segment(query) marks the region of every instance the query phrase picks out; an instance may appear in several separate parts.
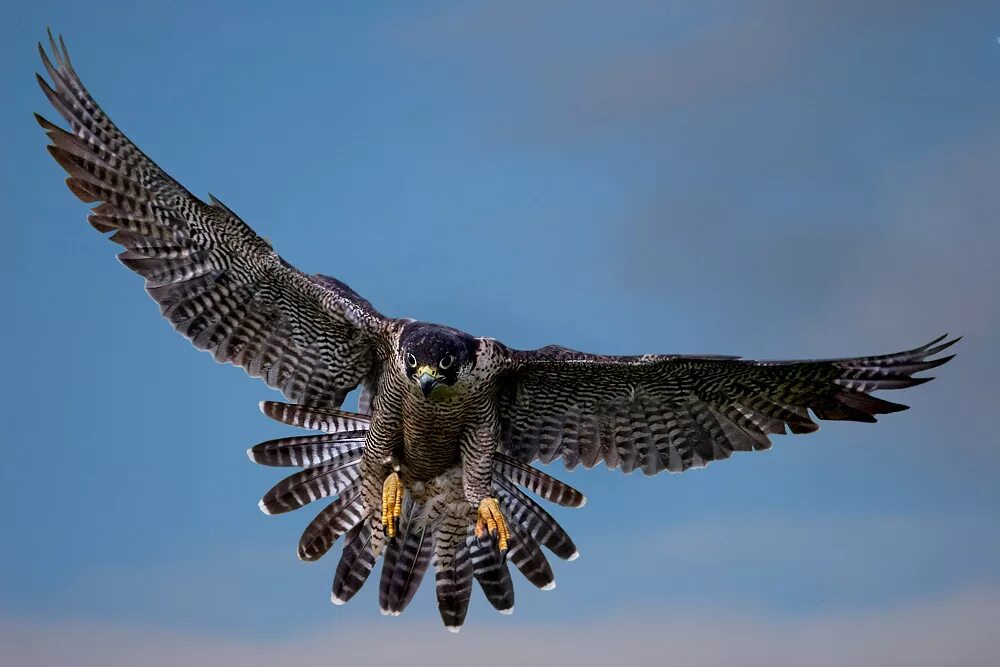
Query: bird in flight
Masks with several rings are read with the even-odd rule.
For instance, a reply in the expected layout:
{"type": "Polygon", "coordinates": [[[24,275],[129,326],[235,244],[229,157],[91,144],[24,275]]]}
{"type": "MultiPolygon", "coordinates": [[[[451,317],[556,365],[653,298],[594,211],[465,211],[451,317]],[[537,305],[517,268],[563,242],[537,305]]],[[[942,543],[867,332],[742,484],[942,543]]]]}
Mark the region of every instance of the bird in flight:
{"type": "Polygon", "coordinates": [[[110,121],[80,81],[61,38],[58,45],[49,33],[50,55],[38,44],[47,79],[37,76],[43,93],[69,126],[69,132],[36,115],[51,142],[47,149],[68,174],[66,185],[82,201],[95,204],[88,222],[123,248],[118,260],[145,279],[145,288],[172,326],[199,348],[280,390],[290,403],[262,402],[264,414],[287,424],[320,432],[263,442],[248,451],[259,464],[303,468],[272,487],[259,504],[269,514],[291,511],[321,498],[334,498],[305,529],[298,547],[299,558],[316,561],[343,536],[344,545],[333,583],[332,601],[343,604],[360,589],[379,558],[383,558],[379,595],[382,612],[396,615],[408,605],[429,566],[435,571],[438,606],[444,625],[456,631],[464,622],[475,578],[493,607],[509,614],[515,598],[507,563],[513,563],[532,584],[544,589],[555,587],[552,571],[541,546],[566,560],[576,557],[577,549],[563,528],[525,490],[554,503],[575,508],[585,504],[582,493],[531,466],[561,460],[567,468],[600,464],[629,473],[685,472],[742,451],[768,450],[772,434],[816,432],[815,419],[875,422],[875,415],[900,411],[907,407],[872,395],[873,391],[908,388],[931,379],[913,376],[952,359],[938,354],[958,340],[943,337],[909,351],[877,356],[805,361],[754,361],[736,357],[667,355],[611,356],[584,353],[557,346],[523,351],[446,326],[385,316],[343,282],[323,275],[303,273],[285,261],[233,211],[213,197],[203,202],[160,168],[110,121]],[[357,413],[340,410],[348,392],[361,387],[357,413]]]}

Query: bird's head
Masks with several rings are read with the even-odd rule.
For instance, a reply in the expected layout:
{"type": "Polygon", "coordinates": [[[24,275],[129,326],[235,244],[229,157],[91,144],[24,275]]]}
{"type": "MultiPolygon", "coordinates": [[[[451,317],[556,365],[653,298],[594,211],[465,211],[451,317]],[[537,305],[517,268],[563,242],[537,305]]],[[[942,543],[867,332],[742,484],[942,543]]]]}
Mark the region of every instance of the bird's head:
{"type": "Polygon", "coordinates": [[[476,339],[460,331],[444,326],[415,322],[405,326],[400,338],[399,361],[402,365],[408,378],[418,387],[424,397],[429,398],[437,387],[445,388],[455,387],[469,372],[475,363],[476,339]]]}

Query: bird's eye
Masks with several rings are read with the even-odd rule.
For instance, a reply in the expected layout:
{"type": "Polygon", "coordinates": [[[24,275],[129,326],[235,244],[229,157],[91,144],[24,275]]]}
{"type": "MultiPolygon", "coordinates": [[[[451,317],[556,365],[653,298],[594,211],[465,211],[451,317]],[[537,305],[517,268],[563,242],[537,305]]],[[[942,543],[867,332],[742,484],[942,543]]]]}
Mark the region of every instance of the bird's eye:
{"type": "Polygon", "coordinates": [[[442,358],[439,363],[439,367],[444,370],[448,369],[454,361],[454,357],[450,354],[449,354],[442,358]]]}
{"type": "Polygon", "coordinates": [[[415,368],[417,365],[417,361],[415,357],[412,353],[408,353],[406,358],[409,366],[415,368]]]}

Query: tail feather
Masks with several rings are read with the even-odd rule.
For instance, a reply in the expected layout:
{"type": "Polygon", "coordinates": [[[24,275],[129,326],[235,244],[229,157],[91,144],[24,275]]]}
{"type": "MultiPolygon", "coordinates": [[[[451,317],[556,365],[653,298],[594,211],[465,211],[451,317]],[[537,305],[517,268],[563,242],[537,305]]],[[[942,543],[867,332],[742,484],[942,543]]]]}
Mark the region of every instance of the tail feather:
{"type": "Polygon", "coordinates": [[[472,593],[472,580],[477,580],[490,604],[504,614],[513,611],[514,590],[507,562],[512,562],[533,585],[544,590],[555,586],[552,568],[540,546],[545,546],[562,559],[574,559],[577,549],[561,525],[519,486],[544,499],[568,507],[581,507],[586,500],[579,491],[528,465],[499,454],[495,458],[494,493],[500,501],[511,532],[507,554],[499,553],[494,536],[474,537],[476,510],[464,500],[460,467],[427,484],[436,491],[408,492],[397,538],[387,539],[364,510],[359,464],[369,424],[368,416],[336,410],[265,401],[260,407],[267,416],[287,424],[325,432],[317,435],[282,438],[260,443],[247,451],[251,460],[262,465],[305,468],[281,480],[261,499],[261,510],[270,514],[290,511],[324,497],[337,496],[308,524],[299,541],[298,554],[302,560],[315,561],[327,554],[342,535],[344,543],[332,585],[331,600],[338,605],[347,602],[362,588],[380,556],[384,555],[379,587],[379,600],[382,613],[399,614],[410,604],[429,567],[434,566],[438,610],[447,629],[458,632],[465,620],[472,593]]]}
{"type": "Polygon", "coordinates": [[[267,416],[277,421],[293,426],[330,433],[338,433],[346,431],[366,431],[370,424],[370,418],[364,415],[334,409],[322,408],[270,401],[261,401],[260,406],[261,411],[267,416]]]}
{"type": "Polygon", "coordinates": [[[337,567],[332,588],[331,599],[335,604],[341,605],[350,600],[361,588],[367,579],[375,563],[376,559],[370,547],[371,537],[371,530],[367,521],[362,520],[359,524],[349,531],[345,540],[344,549],[337,567]]]}
{"type": "Polygon", "coordinates": [[[364,436],[357,436],[350,432],[344,433],[290,437],[271,440],[256,445],[247,451],[249,458],[254,462],[262,465],[284,467],[313,467],[324,464],[331,465],[350,463],[361,458],[364,446],[364,436]]]}
{"type": "Polygon", "coordinates": [[[549,590],[555,587],[554,575],[550,565],[536,540],[524,532],[519,524],[512,524],[507,559],[515,565],[526,579],[538,588],[544,590],[549,590]]]}
{"type": "Polygon", "coordinates": [[[553,503],[568,507],[582,507],[586,501],[585,496],[574,488],[532,467],[507,456],[497,453],[495,457],[495,466],[508,480],[526,488],[543,498],[553,503]]]}
{"type": "Polygon", "coordinates": [[[332,547],[338,538],[359,524],[363,519],[363,505],[360,495],[360,485],[356,485],[344,492],[319,513],[305,529],[300,539],[298,547],[298,557],[305,561],[315,561],[323,557],[332,547]]]}
{"type": "Polygon", "coordinates": [[[500,500],[513,522],[523,527],[527,533],[562,559],[573,560],[578,554],[578,550],[570,537],[554,518],[534,501],[518,489],[502,479],[497,487],[500,500]]]}
{"type": "Polygon", "coordinates": [[[307,469],[286,478],[278,483],[264,495],[259,504],[261,510],[268,514],[278,514],[294,510],[319,499],[336,495],[351,487],[360,477],[359,467],[357,463],[336,465],[323,465],[307,469]]]}
{"type": "Polygon", "coordinates": [[[439,612],[444,624],[450,631],[457,632],[464,623],[472,593],[473,570],[467,541],[467,537],[471,531],[471,525],[467,517],[446,515],[439,526],[432,561],[436,574],[436,590],[439,612]]]}
{"type": "MultiPolygon", "coordinates": [[[[379,591],[379,602],[380,610],[383,615],[390,614],[388,602],[390,585],[396,565],[403,547],[403,539],[397,538],[388,540],[382,555],[382,568],[379,591]]],[[[403,500],[406,506],[404,515],[400,517],[398,529],[400,536],[405,536],[413,509],[413,503],[403,500]]]]}
{"type": "Polygon", "coordinates": [[[435,527],[418,520],[422,513],[420,504],[411,502],[400,530],[400,538],[390,541],[385,553],[380,584],[380,608],[383,614],[399,615],[412,599],[423,578],[431,559],[435,536],[435,527]]]}
{"type": "Polygon", "coordinates": [[[498,548],[493,536],[487,532],[481,539],[471,534],[467,539],[474,577],[479,583],[487,599],[493,607],[502,613],[507,614],[512,613],[514,605],[514,589],[506,563],[498,548]]]}

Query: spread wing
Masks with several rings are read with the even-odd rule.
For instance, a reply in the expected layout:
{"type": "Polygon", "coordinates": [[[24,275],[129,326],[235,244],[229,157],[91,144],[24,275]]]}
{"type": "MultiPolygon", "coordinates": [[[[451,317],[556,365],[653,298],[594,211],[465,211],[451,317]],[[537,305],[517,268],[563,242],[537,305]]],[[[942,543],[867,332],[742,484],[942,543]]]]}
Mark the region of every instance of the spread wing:
{"type": "Polygon", "coordinates": [[[237,364],[296,402],[337,406],[377,363],[375,351],[385,335],[387,321],[365,300],[340,281],[322,276],[309,276],[292,267],[238,217],[213,197],[208,204],[195,197],[139,150],[106,116],[77,77],[61,39],[58,48],[49,34],[54,65],[40,44],[39,51],[52,85],[38,75],[42,90],[70,127],[70,133],[36,115],[52,142],[48,150],[69,175],[66,184],[81,201],[98,203],[88,218],[93,226],[126,249],[118,257],[124,265],[144,277],[147,292],[160,305],[162,315],[199,349],[211,351],[217,361],[237,364]]]}
{"type": "Polygon", "coordinates": [[[940,339],[910,351],[873,357],[804,361],[754,361],[731,357],[700,357],[666,356],[616,357],[585,354],[555,346],[532,351],[508,351],[511,366],[500,408],[503,433],[501,450],[523,462],[562,460],[570,469],[580,464],[590,468],[600,462],[628,473],[638,468],[649,476],[661,471],[680,472],[729,457],[734,452],[770,448],[769,434],[814,432],[818,427],[808,414],[824,420],[876,421],[875,415],[903,410],[907,407],[869,395],[875,390],[907,388],[930,380],[912,375],[939,366],[953,357],[931,358],[957,341],[940,339]]]}

